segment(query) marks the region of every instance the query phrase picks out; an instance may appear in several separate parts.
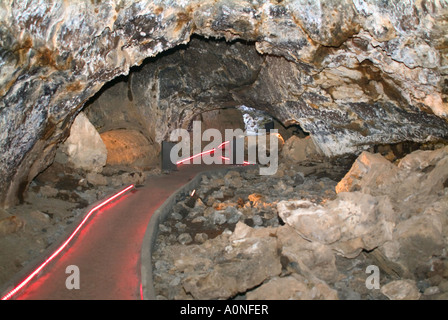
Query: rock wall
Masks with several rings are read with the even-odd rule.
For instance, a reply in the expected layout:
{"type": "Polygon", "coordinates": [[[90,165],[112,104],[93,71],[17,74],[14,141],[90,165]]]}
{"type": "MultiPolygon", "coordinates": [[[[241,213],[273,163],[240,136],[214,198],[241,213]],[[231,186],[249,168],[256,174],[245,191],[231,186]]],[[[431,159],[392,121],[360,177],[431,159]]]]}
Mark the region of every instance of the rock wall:
{"type": "MultiPolygon", "coordinates": [[[[198,1],[132,1],[128,0],[90,1],[79,0],[55,2],[40,0],[5,0],[0,3],[0,147],[0,205],[7,206],[13,204],[23,195],[30,181],[52,161],[57,144],[65,138],[75,117],[86,101],[108,81],[120,75],[127,74],[132,66],[139,65],[147,58],[189,41],[192,34],[229,40],[241,39],[252,42],[259,54],[267,54],[251,62],[261,64],[250,80],[238,78],[238,68],[229,76],[237,81],[222,98],[267,111],[286,123],[297,123],[312,135],[321,150],[328,156],[359,151],[369,144],[405,141],[422,141],[445,138],[448,132],[447,75],[447,47],[446,37],[448,9],[446,2],[438,0],[380,1],[339,0],[303,1],[260,1],[256,3],[242,0],[198,1]]],[[[155,135],[160,138],[180,123],[175,120],[189,114],[197,106],[192,99],[202,98],[195,90],[180,93],[174,104],[168,104],[161,114],[163,132],[156,130],[155,135]]],[[[209,66],[202,64],[205,69],[198,79],[199,88],[215,83],[206,81],[212,76],[209,66]]],[[[163,83],[169,87],[170,80],[178,80],[176,69],[166,69],[163,83]]],[[[163,95],[165,91],[155,85],[153,93],[163,95]]],[[[202,61],[198,55],[195,60],[200,66],[202,61]]]]}

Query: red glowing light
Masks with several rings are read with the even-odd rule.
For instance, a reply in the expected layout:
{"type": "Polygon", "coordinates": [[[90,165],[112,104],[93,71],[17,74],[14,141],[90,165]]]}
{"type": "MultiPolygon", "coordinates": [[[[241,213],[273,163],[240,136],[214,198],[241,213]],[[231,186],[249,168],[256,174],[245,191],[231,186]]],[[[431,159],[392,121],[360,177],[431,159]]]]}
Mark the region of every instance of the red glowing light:
{"type": "MultiPolygon", "coordinates": [[[[207,154],[214,153],[212,152],[216,151],[216,148],[215,148],[212,149],[207,151],[205,151],[190,157],[177,161],[176,164],[178,165],[193,159],[200,156],[207,154]]],[[[222,149],[226,144],[230,143],[230,141],[226,141],[222,143],[217,147],[217,149],[222,149]]],[[[223,158],[224,160],[224,157],[223,158]]]]}
{"type": "Polygon", "coordinates": [[[223,148],[224,145],[230,143],[230,141],[226,141],[222,143],[218,146],[218,150],[219,149],[223,148]]]}
{"type": "MultiPolygon", "coordinates": [[[[207,154],[213,153],[215,150],[216,152],[216,148],[213,148],[213,149],[199,153],[193,156],[180,160],[176,162],[177,165],[182,164],[197,157],[207,154]]],[[[227,144],[231,142],[229,141],[225,141],[218,146],[217,149],[222,149],[227,144]]],[[[230,158],[222,156],[221,157],[222,159],[226,161],[230,161],[230,158]]],[[[250,163],[247,161],[243,161],[244,166],[245,165],[249,165],[250,163]]]]}
{"type": "Polygon", "coordinates": [[[207,154],[212,153],[216,150],[214,147],[213,149],[206,151],[203,152],[195,155],[191,157],[181,160],[176,162],[177,165],[193,159],[199,156],[200,156],[207,154]]]}
{"type": "Polygon", "coordinates": [[[69,243],[78,232],[92,214],[95,211],[99,209],[109,203],[123,194],[134,187],[134,185],[131,185],[104,201],[90,210],[88,214],[84,218],[75,230],[63,244],[46,260],[37,268],[24,280],[18,285],[8,293],[2,297],[2,300],[8,300],[16,293],[33,279],[47,264],[51,261],[65,248],[66,248],[69,243]]]}
{"type": "Polygon", "coordinates": [[[144,300],[143,292],[142,283],[140,283],[140,294],[141,300],[144,300]]]}

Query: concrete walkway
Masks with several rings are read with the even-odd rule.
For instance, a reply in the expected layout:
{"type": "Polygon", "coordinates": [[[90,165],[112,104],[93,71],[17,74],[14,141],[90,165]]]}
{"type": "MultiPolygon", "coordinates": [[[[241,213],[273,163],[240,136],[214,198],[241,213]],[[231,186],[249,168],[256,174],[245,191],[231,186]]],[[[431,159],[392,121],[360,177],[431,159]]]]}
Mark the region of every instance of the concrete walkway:
{"type": "Polygon", "coordinates": [[[224,167],[221,166],[183,165],[179,167],[179,171],[156,177],[150,177],[146,182],[145,186],[128,192],[120,198],[97,211],[82,228],[79,234],[67,248],[53,261],[48,264],[33,281],[15,295],[12,299],[57,300],[131,300],[141,299],[140,286],[140,254],[142,242],[149,220],[156,209],[175,191],[201,172],[224,167]],[[79,267],[80,281],[80,289],[74,289],[70,290],[66,288],[66,280],[71,274],[66,272],[66,268],[71,265],[79,267]]]}

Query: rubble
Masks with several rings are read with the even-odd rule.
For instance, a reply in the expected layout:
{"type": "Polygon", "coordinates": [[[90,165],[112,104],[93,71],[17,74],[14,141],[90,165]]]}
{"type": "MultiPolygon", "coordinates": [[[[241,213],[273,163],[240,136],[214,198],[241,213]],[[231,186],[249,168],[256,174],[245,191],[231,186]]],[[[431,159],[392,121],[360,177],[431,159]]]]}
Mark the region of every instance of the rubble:
{"type": "MultiPolygon", "coordinates": [[[[188,244],[182,243],[168,230],[179,218],[175,213],[160,225],[160,230],[153,255],[155,292],[159,299],[418,299],[442,299],[446,295],[448,276],[447,252],[448,218],[448,189],[444,181],[448,178],[448,147],[429,151],[416,151],[393,163],[379,154],[363,152],[338,182],[329,178],[331,169],[337,167],[316,160],[314,173],[304,174],[297,169],[304,168],[304,162],[283,161],[275,177],[257,175],[256,170],[229,173],[224,176],[216,175],[210,179],[204,178],[195,195],[200,195],[201,207],[190,208],[180,221],[186,226],[182,232],[194,239],[188,244]],[[377,266],[379,274],[377,288],[371,288],[367,284],[369,266],[377,266]]],[[[188,201],[188,195],[184,196],[176,206],[188,201]]]]}

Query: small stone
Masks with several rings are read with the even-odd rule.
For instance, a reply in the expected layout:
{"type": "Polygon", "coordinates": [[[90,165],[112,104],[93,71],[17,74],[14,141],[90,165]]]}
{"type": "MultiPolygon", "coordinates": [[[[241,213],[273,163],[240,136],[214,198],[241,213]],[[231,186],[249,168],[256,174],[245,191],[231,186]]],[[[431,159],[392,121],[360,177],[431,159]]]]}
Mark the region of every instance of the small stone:
{"type": "MultiPolygon", "coordinates": [[[[229,198],[234,196],[235,195],[234,190],[230,188],[226,188],[223,192],[224,196],[225,199],[226,197],[229,198]]],[[[241,187],[234,186],[232,187],[239,188],[241,187]]]]}
{"type": "Polygon", "coordinates": [[[186,224],[185,224],[181,222],[177,222],[175,225],[176,229],[181,232],[182,230],[183,232],[186,228],[186,224]]]}
{"type": "Polygon", "coordinates": [[[213,224],[220,225],[224,224],[226,222],[226,218],[224,214],[222,214],[217,211],[215,211],[210,217],[213,224]]]}
{"type": "Polygon", "coordinates": [[[305,180],[302,174],[297,174],[294,178],[293,185],[296,186],[303,184],[305,180]]]}
{"type": "Polygon", "coordinates": [[[184,244],[182,245],[190,244],[193,240],[189,233],[183,233],[179,235],[177,239],[179,243],[184,244]]]}
{"type": "Polygon", "coordinates": [[[208,240],[208,235],[204,233],[199,233],[197,234],[196,234],[194,239],[196,243],[201,243],[201,244],[208,240]]]}
{"type": "Polygon", "coordinates": [[[254,215],[252,218],[254,226],[261,226],[263,225],[263,221],[261,217],[257,215],[254,215]]]}
{"type": "Polygon", "coordinates": [[[171,232],[171,228],[170,227],[163,224],[160,224],[159,227],[159,231],[162,232],[170,233],[171,232]]]}
{"type": "Polygon", "coordinates": [[[196,217],[190,222],[195,223],[202,223],[206,221],[206,218],[203,216],[200,216],[196,217]]]}
{"type": "Polygon", "coordinates": [[[220,191],[216,191],[211,194],[211,197],[215,199],[220,200],[224,199],[224,194],[222,190],[218,190],[220,191]]]}
{"type": "Polygon", "coordinates": [[[182,220],[183,218],[183,217],[180,213],[176,212],[174,212],[171,214],[171,218],[173,218],[175,220],[182,220]]]}
{"type": "Polygon", "coordinates": [[[430,287],[431,287],[431,285],[428,281],[428,280],[424,279],[426,280],[422,280],[418,281],[416,285],[420,292],[425,292],[426,289],[430,287]]]}
{"type": "Polygon", "coordinates": [[[440,293],[440,291],[439,287],[435,286],[433,286],[428,288],[424,291],[424,295],[427,296],[436,294],[440,293]]]}
{"type": "Polygon", "coordinates": [[[381,292],[391,300],[417,300],[422,296],[418,289],[414,280],[397,280],[388,283],[381,288],[381,292]]]}
{"type": "Polygon", "coordinates": [[[441,282],[438,286],[441,292],[448,292],[448,280],[445,280],[441,282]]]}
{"type": "Polygon", "coordinates": [[[230,224],[236,224],[239,220],[240,222],[240,220],[243,215],[241,212],[238,211],[236,212],[231,215],[230,216],[227,221],[230,224]]]}
{"type": "Polygon", "coordinates": [[[203,214],[203,210],[199,209],[195,209],[189,213],[186,218],[189,220],[191,220],[199,216],[202,216],[203,214]]]}
{"type": "Polygon", "coordinates": [[[194,208],[196,209],[201,208],[199,209],[204,209],[206,206],[200,198],[198,198],[195,203],[194,208]]]}
{"type": "Polygon", "coordinates": [[[259,201],[263,201],[265,197],[262,195],[258,193],[253,193],[248,196],[249,201],[253,201],[251,202],[255,203],[259,201]]]}
{"type": "Polygon", "coordinates": [[[89,172],[86,177],[86,178],[88,182],[89,183],[96,186],[101,185],[107,185],[108,183],[107,178],[104,176],[98,173],[94,172],[89,172]]]}
{"type": "Polygon", "coordinates": [[[46,214],[40,211],[36,210],[35,210],[30,213],[30,217],[35,220],[41,223],[45,223],[44,224],[48,223],[50,219],[49,215],[46,214]]]}

